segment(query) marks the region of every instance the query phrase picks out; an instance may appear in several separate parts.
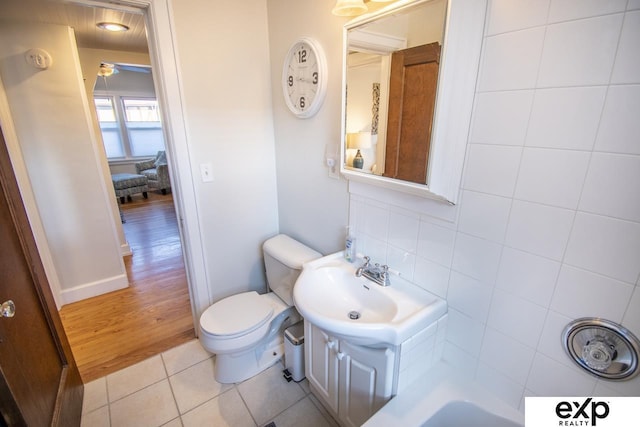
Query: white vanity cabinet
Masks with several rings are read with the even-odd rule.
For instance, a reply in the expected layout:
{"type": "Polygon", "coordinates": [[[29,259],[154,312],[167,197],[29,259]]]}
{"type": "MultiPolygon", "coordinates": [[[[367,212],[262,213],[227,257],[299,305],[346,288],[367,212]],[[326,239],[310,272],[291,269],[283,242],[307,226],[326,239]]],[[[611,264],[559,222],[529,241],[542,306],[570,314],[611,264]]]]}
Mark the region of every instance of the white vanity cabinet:
{"type": "Polygon", "coordinates": [[[360,426],[392,397],[394,387],[396,352],[391,348],[373,348],[356,345],[334,337],[305,320],[305,365],[306,375],[315,394],[319,397],[340,423],[346,426],[360,426]]]}

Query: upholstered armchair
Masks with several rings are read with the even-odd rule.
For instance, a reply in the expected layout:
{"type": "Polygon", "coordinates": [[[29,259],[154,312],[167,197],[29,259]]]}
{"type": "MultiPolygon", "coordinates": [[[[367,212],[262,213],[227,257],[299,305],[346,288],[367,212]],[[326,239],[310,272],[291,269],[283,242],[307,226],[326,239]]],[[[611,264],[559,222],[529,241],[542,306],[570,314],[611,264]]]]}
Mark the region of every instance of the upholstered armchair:
{"type": "Polygon", "coordinates": [[[158,151],[156,158],[136,163],[135,166],[138,174],[146,176],[148,180],[148,184],[149,188],[161,190],[162,194],[166,194],[167,190],[171,187],[165,151],[158,151]]]}

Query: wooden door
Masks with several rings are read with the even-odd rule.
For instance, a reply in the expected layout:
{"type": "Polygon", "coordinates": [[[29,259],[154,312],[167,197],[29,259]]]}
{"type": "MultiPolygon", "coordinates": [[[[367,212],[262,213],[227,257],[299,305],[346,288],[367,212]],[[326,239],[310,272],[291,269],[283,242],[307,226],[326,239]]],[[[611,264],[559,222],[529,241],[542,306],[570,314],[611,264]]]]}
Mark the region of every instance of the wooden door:
{"type": "Polygon", "coordinates": [[[11,299],[15,304],[15,315],[11,317],[0,317],[0,416],[0,422],[10,426],[80,426],[83,394],[83,386],[56,308],[36,246],[17,185],[2,133],[0,128],[0,276],[0,303],[11,299]]]}
{"type": "Polygon", "coordinates": [[[385,159],[385,169],[383,176],[424,184],[427,182],[427,169],[435,104],[440,55],[440,46],[438,42],[397,51],[392,54],[389,94],[389,104],[385,159]]]}

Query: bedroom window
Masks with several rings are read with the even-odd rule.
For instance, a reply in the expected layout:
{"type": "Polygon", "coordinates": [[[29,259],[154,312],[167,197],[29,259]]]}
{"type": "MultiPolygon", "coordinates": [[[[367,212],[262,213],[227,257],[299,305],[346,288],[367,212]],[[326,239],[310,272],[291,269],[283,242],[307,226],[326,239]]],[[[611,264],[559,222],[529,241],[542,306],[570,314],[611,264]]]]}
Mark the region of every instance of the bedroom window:
{"type": "Polygon", "coordinates": [[[104,147],[108,158],[124,158],[125,154],[122,142],[120,129],[113,103],[111,98],[95,98],[96,111],[103,139],[104,147]]]}
{"type": "Polygon", "coordinates": [[[132,157],[147,156],[154,156],[159,151],[164,149],[164,143],[157,100],[153,99],[145,99],[123,98],[122,101],[125,114],[125,124],[127,131],[132,157]]]}
{"type": "Polygon", "coordinates": [[[110,97],[94,97],[97,113],[106,153],[109,160],[125,160],[131,158],[135,158],[155,156],[158,151],[165,149],[159,110],[157,100],[152,98],[137,98],[116,96],[110,97]]]}

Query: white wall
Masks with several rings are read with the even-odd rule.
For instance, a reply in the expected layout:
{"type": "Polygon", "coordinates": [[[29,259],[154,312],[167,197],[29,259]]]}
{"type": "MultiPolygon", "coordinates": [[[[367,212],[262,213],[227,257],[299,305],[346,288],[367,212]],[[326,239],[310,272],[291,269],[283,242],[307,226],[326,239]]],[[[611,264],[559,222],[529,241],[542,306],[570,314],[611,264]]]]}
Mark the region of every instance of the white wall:
{"type": "Polygon", "coordinates": [[[438,206],[375,190],[368,196],[352,195],[350,223],[356,228],[360,252],[370,254],[375,261],[385,262],[419,285],[447,299],[449,306],[448,335],[444,358],[476,378],[514,407],[523,408],[524,396],[640,395],[640,377],[624,382],[601,381],[577,368],[565,354],[560,341],[561,331],[571,320],[585,316],[596,316],[619,322],[640,337],[640,147],[638,143],[640,108],[640,2],[627,0],[606,2],[491,0],[462,187],[462,199],[457,207],[438,206]]]}
{"type": "MultiPolygon", "coordinates": [[[[90,105],[93,106],[93,95],[98,77],[97,72],[101,62],[115,62],[150,65],[149,55],[145,53],[139,53],[87,48],[78,48],[78,52],[86,95],[90,105]]],[[[108,162],[105,151],[95,108],[90,108],[91,120],[96,137],[97,149],[100,159],[100,165],[103,171],[103,176],[107,186],[107,191],[110,195],[110,207],[113,220],[122,255],[127,256],[132,254],[131,249],[127,240],[121,223],[120,212],[112,185],[110,175],[116,173],[137,173],[134,165],[129,162],[112,167],[108,162]]],[[[141,94],[147,94],[150,85],[153,94],[153,81],[144,83],[143,87],[147,90],[141,94]]]]}
{"type": "Polygon", "coordinates": [[[345,181],[329,178],[328,169],[325,165],[325,152],[327,144],[337,146],[340,142],[342,51],[342,26],[347,20],[330,14],[335,1],[329,0],[300,1],[296,0],[268,0],[270,58],[271,62],[271,95],[273,99],[273,116],[275,132],[278,192],[279,225],[281,231],[325,254],[342,249],[344,245],[344,232],[347,224],[348,198],[345,181]],[[321,108],[315,116],[307,119],[299,119],[290,112],[284,102],[281,81],[284,58],[290,47],[297,39],[304,36],[314,38],[323,47],[327,60],[328,74],[327,95],[321,108]]]}
{"type": "Polygon", "coordinates": [[[178,67],[182,88],[192,174],[204,247],[204,257],[209,279],[210,302],[235,293],[252,289],[264,292],[265,284],[261,244],[278,232],[278,217],[272,111],[271,102],[266,0],[234,1],[230,0],[220,1],[196,0],[188,2],[171,2],[170,6],[175,30],[174,36],[178,67]],[[211,162],[214,182],[203,183],[200,177],[200,164],[211,162]]]}
{"type": "Polygon", "coordinates": [[[85,297],[89,289],[98,287],[106,291],[121,288],[128,285],[123,262],[119,255],[119,247],[110,213],[105,183],[99,172],[99,156],[94,147],[95,137],[90,122],[86,99],[81,82],[80,66],[72,30],[64,26],[50,25],[16,25],[4,23],[0,29],[0,71],[22,153],[62,291],[62,303],[85,297]],[[35,47],[45,49],[53,57],[53,64],[48,70],[37,70],[26,63],[24,56],[26,51],[35,47]]]}

